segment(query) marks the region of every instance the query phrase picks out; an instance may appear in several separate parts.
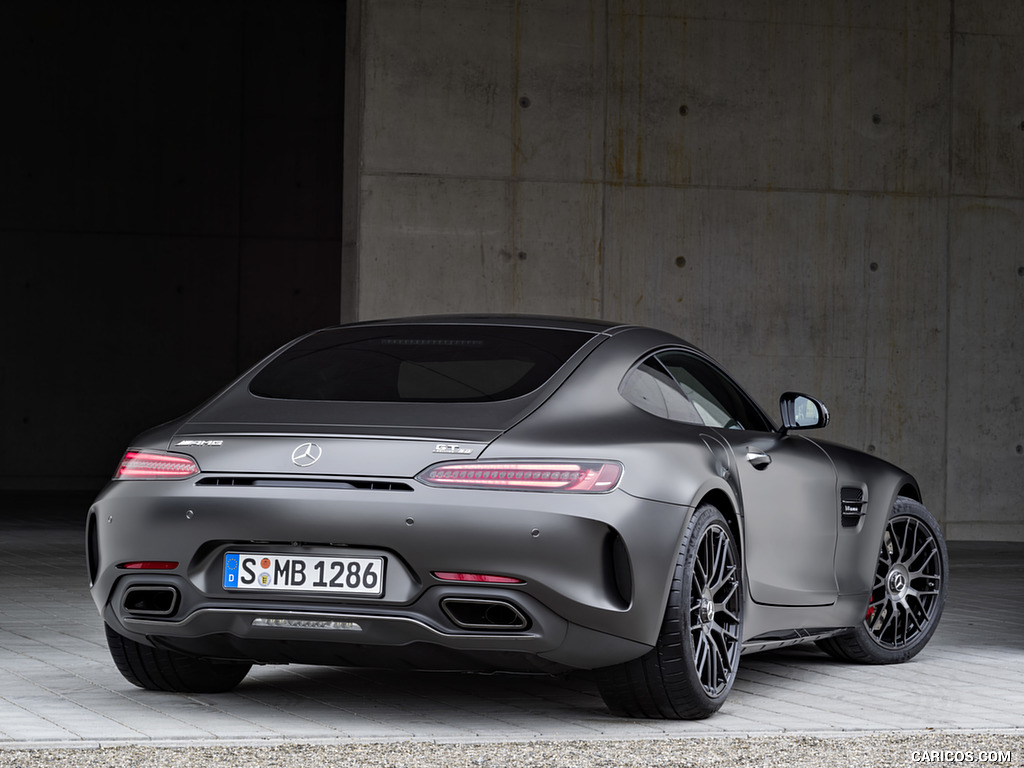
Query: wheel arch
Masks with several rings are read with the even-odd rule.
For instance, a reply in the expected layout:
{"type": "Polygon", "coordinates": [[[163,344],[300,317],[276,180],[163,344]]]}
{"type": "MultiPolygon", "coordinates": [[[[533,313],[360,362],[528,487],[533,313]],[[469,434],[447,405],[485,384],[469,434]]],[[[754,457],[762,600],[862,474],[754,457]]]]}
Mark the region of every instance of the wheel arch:
{"type": "Polygon", "coordinates": [[[866,601],[873,584],[878,552],[889,516],[898,498],[905,497],[923,505],[923,497],[919,485],[913,476],[888,463],[879,462],[849,471],[844,465],[839,478],[841,486],[855,486],[860,482],[865,483],[868,490],[868,506],[859,528],[841,529],[837,542],[836,557],[836,576],[840,594],[864,594],[866,601]]]}
{"type": "Polygon", "coordinates": [[[744,551],[744,542],[739,512],[733,499],[723,488],[712,488],[704,493],[694,505],[694,511],[704,504],[709,504],[715,507],[723,515],[735,538],[741,561],[743,561],[744,551]]]}
{"type": "Polygon", "coordinates": [[[656,613],[657,618],[648,628],[650,635],[645,641],[653,645],[660,627],[669,601],[675,566],[675,560],[682,548],[693,518],[704,504],[708,504],[716,508],[723,516],[737,544],[738,555],[742,564],[744,547],[741,523],[737,503],[727,487],[712,482],[700,488],[689,503],[678,505],[686,512],[681,517],[676,535],[672,566],[665,569],[663,582],[657,596],[651,595],[652,604],[658,606],[656,613]]]}
{"type": "Polygon", "coordinates": [[[919,488],[916,483],[909,481],[905,481],[898,489],[896,495],[899,496],[910,498],[919,503],[923,503],[922,495],[919,488]]]}

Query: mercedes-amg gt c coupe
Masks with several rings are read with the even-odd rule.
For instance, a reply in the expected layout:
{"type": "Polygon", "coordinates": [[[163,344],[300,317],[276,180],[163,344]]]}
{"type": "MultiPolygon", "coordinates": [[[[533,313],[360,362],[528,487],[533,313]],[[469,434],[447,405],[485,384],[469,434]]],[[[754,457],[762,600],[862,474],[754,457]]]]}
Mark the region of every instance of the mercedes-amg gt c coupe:
{"type": "Polygon", "coordinates": [[[741,654],[812,641],[837,659],[868,663],[902,662],[919,653],[937,628],[946,595],[948,563],[943,537],[912,475],[873,456],[805,436],[828,422],[827,408],[813,396],[783,393],[780,427],[712,359],[679,338],[655,329],[597,321],[517,316],[446,316],[364,322],[312,332],[281,348],[193,412],[138,436],[87,515],[87,556],[92,595],[102,616],[113,662],[130,683],[158,691],[217,692],[236,687],[254,664],[292,663],[481,671],[591,671],[611,712],[631,717],[703,718],[720,708],[734,683],[741,654]]]}

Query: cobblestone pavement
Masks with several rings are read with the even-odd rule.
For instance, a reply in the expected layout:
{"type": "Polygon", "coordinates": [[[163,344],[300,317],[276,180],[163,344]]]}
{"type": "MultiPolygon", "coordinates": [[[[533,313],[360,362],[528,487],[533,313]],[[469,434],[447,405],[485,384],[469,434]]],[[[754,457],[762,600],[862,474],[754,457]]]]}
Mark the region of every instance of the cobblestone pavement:
{"type": "MultiPolygon", "coordinates": [[[[0,505],[0,767],[25,749],[165,745],[180,748],[303,744],[342,746],[409,743],[534,743],[593,744],[669,742],[680,737],[855,738],[886,733],[936,744],[935,749],[964,750],[990,733],[1020,745],[1024,727],[1024,543],[951,543],[951,585],[945,616],[929,647],[912,663],[882,668],[839,664],[809,646],[745,657],[734,690],[721,712],[704,722],[625,720],[608,715],[588,674],[563,677],[394,672],[290,666],[256,668],[233,693],[214,695],[185,695],[142,691],[124,681],[109,659],[99,618],[87,592],[83,550],[84,509],[55,508],[22,500],[15,508],[0,505]]],[[[1018,749],[1011,764],[1022,764],[1018,749]]]]}

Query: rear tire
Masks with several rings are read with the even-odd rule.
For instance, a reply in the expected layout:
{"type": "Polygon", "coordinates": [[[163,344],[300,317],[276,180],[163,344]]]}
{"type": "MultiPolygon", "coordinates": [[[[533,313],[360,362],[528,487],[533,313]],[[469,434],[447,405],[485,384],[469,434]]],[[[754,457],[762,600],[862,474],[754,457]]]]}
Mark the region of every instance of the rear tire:
{"type": "Polygon", "coordinates": [[[620,664],[596,670],[596,678],[601,695],[612,713],[620,716],[681,719],[700,719],[708,717],[721,707],[735,680],[740,655],[743,599],[739,556],[734,534],[722,514],[712,505],[702,505],[694,514],[688,526],[676,564],[662,628],[654,648],[642,657],[620,664]]]}
{"type": "Polygon", "coordinates": [[[110,653],[116,667],[129,682],[143,689],[174,692],[207,693],[217,693],[229,691],[239,684],[251,668],[251,662],[217,662],[142,644],[123,636],[105,623],[107,643],[110,653]]]}
{"type": "Polygon", "coordinates": [[[897,497],[883,534],[870,598],[863,621],[849,632],[817,642],[818,647],[836,659],[869,664],[902,663],[916,656],[929,641],[939,622],[946,598],[948,583],[948,555],[941,531],[934,517],[921,503],[905,497],[897,497]]]}

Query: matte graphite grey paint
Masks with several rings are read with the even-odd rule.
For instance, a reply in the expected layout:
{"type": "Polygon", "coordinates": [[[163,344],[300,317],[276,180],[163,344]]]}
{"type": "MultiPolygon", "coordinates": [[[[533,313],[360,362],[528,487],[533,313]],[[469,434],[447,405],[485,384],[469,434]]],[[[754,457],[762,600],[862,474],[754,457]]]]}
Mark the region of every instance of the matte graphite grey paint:
{"type": "MultiPolygon", "coordinates": [[[[668,333],[640,327],[553,318],[456,316],[358,324],[306,337],[263,362],[188,416],[145,433],[130,447],[151,461],[192,461],[188,476],[178,479],[114,479],[89,510],[89,563],[93,598],[111,632],[112,651],[126,676],[145,687],[181,689],[194,685],[146,680],[131,654],[164,653],[201,664],[211,660],[509,670],[620,669],[661,649],[667,631],[692,632],[693,643],[717,643],[728,672],[700,707],[657,711],[656,716],[705,716],[719,707],[736,672],[729,655],[839,636],[870,625],[870,603],[922,578],[914,569],[878,568],[885,529],[899,497],[921,500],[912,476],[871,455],[807,438],[788,417],[781,430],[702,352],[668,333]],[[364,368],[366,377],[412,347],[421,358],[402,373],[435,378],[438,394],[484,370],[460,359],[461,350],[488,347],[490,334],[569,332],[575,348],[531,391],[515,397],[464,395],[449,401],[407,400],[370,389],[364,401],[286,399],[252,394],[292,357],[305,366],[317,343],[333,354],[354,333],[379,352],[364,368]],[[613,479],[599,492],[549,491],[534,486],[483,487],[431,473],[433,467],[526,467],[529,471],[575,464],[603,468],[613,479]],[[227,564],[264,558],[282,569],[269,589],[228,588],[227,564]],[[342,568],[380,595],[314,592],[305,568],[342,568]],[[685,419],[657,415],[662,397],[677,400],[685,419]],[[451,579],[449,573],[495,576],[495,584],[451,579]],[[691,382],[685,369],[670,376],[661,361],[705,372],[691,382]],[[683,618],[666,620],[681,593],[683,618]],[[698,575],[685,577],[687,558],[696,558],[698,575]]],[[[925,540],[936,571],[928,588],[939,600],[909,628],[916,654],[938,622],[945,585],[944,546],[933,520],[925,540]]],[[[490,365],[525,371],[548,352],[535,344],[517,360],[497,343],[490,365]]],[[[618,700],[617,686],[601,686],[612,709],[635,715],[653,713],[618,700]]],[[[353,374],[347,367],[325,382],[296,382],[297,387],[326,387],[353,374]]],[[[828,421],[823,406],[805,397],[816,424],[828,421]]]]}

